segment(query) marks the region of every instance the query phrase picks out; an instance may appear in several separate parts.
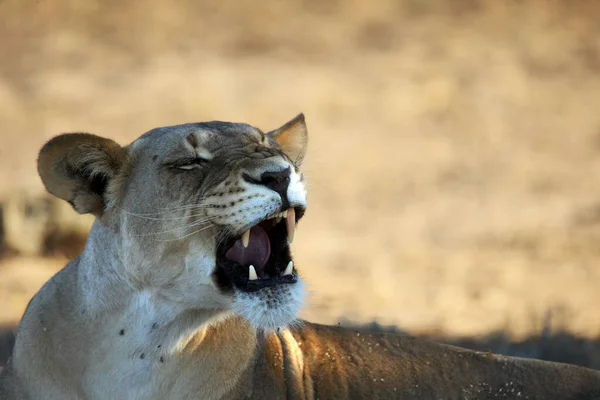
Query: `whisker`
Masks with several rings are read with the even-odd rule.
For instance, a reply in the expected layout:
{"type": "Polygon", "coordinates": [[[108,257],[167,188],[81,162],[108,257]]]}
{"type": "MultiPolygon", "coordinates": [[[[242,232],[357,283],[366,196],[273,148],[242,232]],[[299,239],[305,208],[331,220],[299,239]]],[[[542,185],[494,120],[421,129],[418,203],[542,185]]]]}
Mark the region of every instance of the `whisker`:
{"type": "Polygon", "coordinates": [[[204,227],[200,229],[194,231],[183,236],[178,237],[173,239],[167,239],[163,240],[157,239],[157,241],[167,242],[180,240],[192,235],[203,231],[214,226],[215,225],[211,224],[209,225],[204,227]]]}
{"type": "Polygon", "coordinates": [[[208,239],[208,241],[211,241],[217,239],[215,245],[217,247],[219,247],[226,238],[229,233],[230,233],[230,228],[228,227],[224,227],[226,228],[222,231],[216,232],[213,236],[208,239]]]}
{"type": "Polygon", "coordinates": [[[208,241],[211,241],[217,239],[215,244],[218,245],[218,236],[223,232],[217,232],[209,238],[208,241]]]}
{"type": "Polygon", "coordinates": [[[157,211],[149,213],[134,213],[130,211],[126,210],[121,207],[117,206],[116,207],[125,212],[129,213],[133,215],[145,216],[149,215],[153,215],[175,211],[190,209],[196,208],[198,207],[202,207],[204,203],[202,202],[203,200],[199,202],[194,204],[171,208],[157,208],[157,211]]]}
{"type": "MultiPolygon", "coordinates": [[[[161,213],[147,214],[140,214],[132,213],[126,210],[122,209],[121,209],[123,212],[127,214],[138,218],[150,220],[166,221],[167,220],[177,220],[184,219],[197,216],[201,216],[203,214],[196,214],[174,217],[152,217],[148,215],[161,215],[161,213]]],[[[204,206],[201,207],[197,207],[198,211],[202,208],[208,208],[204,206]]],[[[167,213],[162,213],[165,214],[167,213]]]]}
{"type": "Polygon", "coordinates": [[[230,236],[232,232],[232,230],[230,227],[226,227],[223,232],[218,232],[217,235],[219,234],[221,235],[218,239],[216,245],[218,247],[224,243],[228,236],[230,236]]]}
{"type": "Polygon", "coordinates": [[[132,235],[132,236],[137,237],[154,236],[173,232],[180,230],[188,229],[196,226],[201,225],[211,220],[209,219],[211,218],[205,218],[183,226],[178,227],[168,230],[158,232],[154,232],[136,235],[132,235]]]}

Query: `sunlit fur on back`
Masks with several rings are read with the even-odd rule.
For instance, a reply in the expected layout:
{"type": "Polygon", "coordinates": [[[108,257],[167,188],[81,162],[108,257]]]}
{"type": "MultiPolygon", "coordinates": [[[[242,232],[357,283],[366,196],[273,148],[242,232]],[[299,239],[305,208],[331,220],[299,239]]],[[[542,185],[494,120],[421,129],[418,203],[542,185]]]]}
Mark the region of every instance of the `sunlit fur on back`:
{"type": "Polygon", "coordinates": [[[288,247],[306,207],[306,188],[301,168],[307,142],[305,119],[301,114],[279,128],[265,133],[249,125],[218,122],[190,124],[154,129],[124,148],[112,140],[89,134],[65,134],[52,139],[41,150],[38,163],[39,175],[49,192],[69,202],[76,211],[97,216],[83,253],[58,273],[33,297],[18,328],[14,353],[0,376],[0,399],[18,400],[133,399],[443,399],[527,398],[532,399],[595,399],[600,397],[600,373],[572,366],[479,353],[398,335],[368,333],[295,321],[303,298],[302,284],[288,247]]]}

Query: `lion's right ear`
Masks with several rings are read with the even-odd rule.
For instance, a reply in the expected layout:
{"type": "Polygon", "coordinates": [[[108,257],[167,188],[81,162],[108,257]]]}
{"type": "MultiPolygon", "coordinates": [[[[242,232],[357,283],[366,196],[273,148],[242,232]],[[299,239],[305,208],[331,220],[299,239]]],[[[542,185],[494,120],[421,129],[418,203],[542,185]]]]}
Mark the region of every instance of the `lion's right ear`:
{"type": "Polygon", "coordinates": [[[293,162],[299,166],[302,162],[305,154],[308,140],[308,134],[304,115],[301,113],[279,128],[266,134],[271,139],[277,143],[283,151],[293,162]]]}
{"type": "Polygon", "coordinates": [[[58,136],[52,139],[44,145],[39,154],[38,161],[38,172],[47,190],[54,195],[67,201],[81,214],[90,213],[100,218],[105,210],[106,202],[106,192],[109,181],[114,178],[126,160],[126,151],[114,141],[90,134],[82,133],[73,133],[58,136]]]}

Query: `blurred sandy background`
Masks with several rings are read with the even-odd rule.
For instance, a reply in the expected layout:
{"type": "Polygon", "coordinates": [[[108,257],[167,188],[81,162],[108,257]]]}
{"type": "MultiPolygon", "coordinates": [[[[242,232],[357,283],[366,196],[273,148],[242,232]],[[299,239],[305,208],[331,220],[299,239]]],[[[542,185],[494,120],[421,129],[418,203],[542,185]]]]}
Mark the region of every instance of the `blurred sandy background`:
{"type": "Polygon", "coordinates": [[[596,1],[360,0],[219,1],[1,0],[0,5],[0,184],[2,255],[0,262],[0,325],[12,330],[33,293],[71,257],[78,253],[90,220],[45,197],[35,171],[35,158],[44,141],[61,132],[86,131],[111,137],[125,144],[153,127],[212,119],[247,122],[266,130],[276,127],[303,110],[311,133],[306,172],[309,179],[309,209],[295,240],[296,260],[313,292],[302,316],[312,321],[356,325],[376,323],[451,342],[503,352],[568,361],[600,368],[600,3],[596,1]]]}

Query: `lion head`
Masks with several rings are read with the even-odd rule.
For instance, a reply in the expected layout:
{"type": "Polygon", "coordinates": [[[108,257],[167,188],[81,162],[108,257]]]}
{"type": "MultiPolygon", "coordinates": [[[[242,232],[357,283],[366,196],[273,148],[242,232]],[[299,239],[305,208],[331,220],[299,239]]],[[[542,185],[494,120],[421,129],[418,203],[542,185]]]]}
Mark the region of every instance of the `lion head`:
{"type": "Polygon", "coordinates": [[[104,262],[112,265],[116,275],[135,289],[154,293],[184,309],[205,309],[231,311],[245,318],[257,329],[272,329],[290,324],[296,317],[303,297],[302,281],[293,262],[290,249],[297,223],[305,212],[306,196],[305,182],[301,167],[307,144],[307,132],[304,118],[301,114],[278,129],[265,133],[247,124],[220,122],[193,123],[152,129],[124,148],[110,139],[83,133],[63,134],[49,141],[40,152],[38,169],[43,182],[49,192],[67,201],[80,213],[93,213],[97,218],[83,253],[92,252],[104,262]]]}

